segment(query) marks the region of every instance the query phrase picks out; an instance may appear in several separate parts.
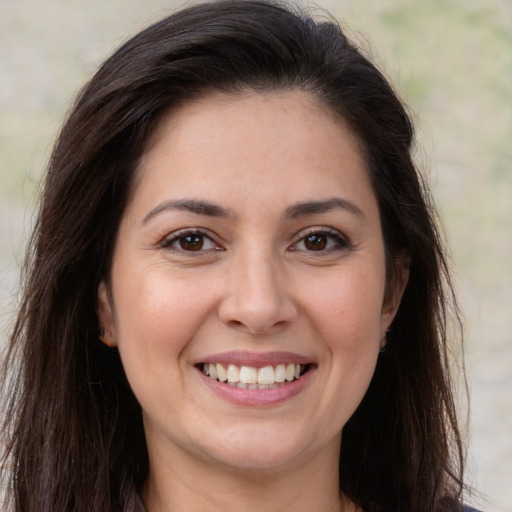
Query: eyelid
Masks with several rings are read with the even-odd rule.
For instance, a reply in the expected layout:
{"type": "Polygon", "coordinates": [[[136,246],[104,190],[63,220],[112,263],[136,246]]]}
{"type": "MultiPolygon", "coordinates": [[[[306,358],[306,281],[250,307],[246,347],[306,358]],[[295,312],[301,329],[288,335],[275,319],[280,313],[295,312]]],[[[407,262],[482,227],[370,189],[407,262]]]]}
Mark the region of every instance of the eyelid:
{"type": "MultiPolygon", "coordinates": [[[[338,243],[337,249],[343,249],[348,248],[352,246],[351,242],[347,236],[337,229],[329,226],[311,226],[299,232],[296,236],[295,242],[291,245],[290,250],[298,250],[294,248],[301,242],[309,235],[318,234],[325,235],[332,239],[336,240],[338,243]]],[[[318,251],[318,253],[325,253],[333,250],[333,248],[322,251],[318,251]]],[[[314,253],[316,251],[306,251],[314,253]]]]}
{"type": "Polygon", "coordinates": [[[210,231],[204,228],[196,227],[190,227],[186,228],[183,228],[168,234],[162,240],[159,245],[162,249],[174,250],[180,253],[189,253],[193,255],[194,252],[197,254],[210,251],[213,249],[205,249],[196,251],[187,251],[173,246],[173,244],[181,238],[188,235],[200,235],[208,239],[216,246],[214,250],[223,250],[222,245],[218,242],[217,237],[213,235],[210,231]]]}

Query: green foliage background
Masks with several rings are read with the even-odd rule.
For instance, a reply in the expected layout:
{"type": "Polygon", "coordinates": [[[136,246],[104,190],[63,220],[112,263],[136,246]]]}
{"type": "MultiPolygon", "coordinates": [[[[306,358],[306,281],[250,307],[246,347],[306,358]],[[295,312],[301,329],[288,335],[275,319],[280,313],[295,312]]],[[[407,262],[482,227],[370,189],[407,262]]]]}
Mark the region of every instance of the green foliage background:
{"type": "MultiPolygon", "coordinates": [[[[479,505],[487,511],[511,511],[512,503],[512,317],[512,2],[508,0],[334,0],[318,4],[336,15],[351,35],[366,49],[394,83],[414,114],[418,135],[417,161],[430,177],[452,251],[453,266],[468,328],[466,349],[472,399],[469,445],[470,481],[490,500],[479,505]]],[[[159,0],[0,0],[0,343],[6,337],[15,311],[19,268],[37,201],[39,184],[55,135],[78,87],[85,82],[105,56],[136,30],[176,8],[178,2],[159,0]]]]}

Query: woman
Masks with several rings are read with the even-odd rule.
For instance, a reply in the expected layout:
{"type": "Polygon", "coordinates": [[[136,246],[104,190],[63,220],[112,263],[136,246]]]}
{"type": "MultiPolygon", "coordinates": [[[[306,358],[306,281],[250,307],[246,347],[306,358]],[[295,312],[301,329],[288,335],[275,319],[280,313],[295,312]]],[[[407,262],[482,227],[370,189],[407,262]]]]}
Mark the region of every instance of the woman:
{"type": "Polygon", "coordinates": [[[448,368],[446,329],[446,310],[455,302],[427,191],[410,158],[413,130],[404,108],[383,76],[345,37],[335,22],[316,21],[287,7],[253,0],[217,2],[185,9],[138,34],[109,58],[80,94],[52,154],[28,260],[24,299],[9,347],[8,367],[21,357],[21,369],[12,381],[6,419],[7,455],[12,466],[12,506],[15,511],[317,510],[416,511],[462,510],[463,457],[448,368]]]}

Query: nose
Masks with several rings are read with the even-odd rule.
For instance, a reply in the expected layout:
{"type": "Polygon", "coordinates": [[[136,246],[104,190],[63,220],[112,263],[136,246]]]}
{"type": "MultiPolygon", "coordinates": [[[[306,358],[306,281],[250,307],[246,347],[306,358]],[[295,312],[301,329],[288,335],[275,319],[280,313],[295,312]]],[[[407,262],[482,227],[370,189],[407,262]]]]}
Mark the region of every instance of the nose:
{"type": "Polygon", "coordinates": [[[257,249],[253,251],[247,251],[235,257],[231,265],[224,295],[218,311],[221,321],[231,327],[253,334],[268,334],[276,331],[293,322],[298,316],[297,307],[292,298],[290,284],[285,271],[276,259],[268,252],[257,249]]]}

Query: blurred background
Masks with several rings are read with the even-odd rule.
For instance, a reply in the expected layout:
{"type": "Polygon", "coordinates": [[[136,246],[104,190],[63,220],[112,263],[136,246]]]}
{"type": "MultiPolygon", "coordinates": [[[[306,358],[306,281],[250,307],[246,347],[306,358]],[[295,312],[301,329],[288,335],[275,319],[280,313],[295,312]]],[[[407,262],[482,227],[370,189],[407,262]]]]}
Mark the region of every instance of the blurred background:
{"type": "MultiPolygon", "coordinates": [[[[412,111],[418,134],[417,161],[429,177],[449,241],[453,270],[467,325],[466,352],[471,401],[468,440],[469,482],[477,489],[472,502],[488,512],[512,512],[512,0],[318,0],[316,5],[336,15],[350,35],[364,47],[393,83],[412,111]]],[[[16,310],[19,270],[38,199],[39,182],[60,125],[78,88],[89,78],[104,58],[128,37],[184,3],[168,0],[0,0],[0,347],[6,339],[16,310]]]]}

